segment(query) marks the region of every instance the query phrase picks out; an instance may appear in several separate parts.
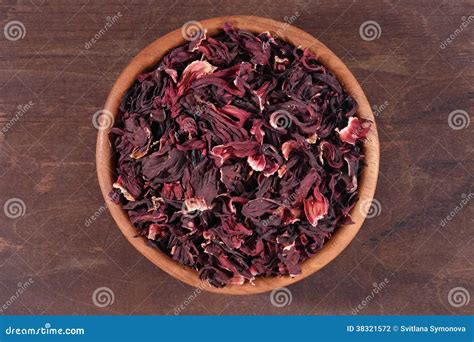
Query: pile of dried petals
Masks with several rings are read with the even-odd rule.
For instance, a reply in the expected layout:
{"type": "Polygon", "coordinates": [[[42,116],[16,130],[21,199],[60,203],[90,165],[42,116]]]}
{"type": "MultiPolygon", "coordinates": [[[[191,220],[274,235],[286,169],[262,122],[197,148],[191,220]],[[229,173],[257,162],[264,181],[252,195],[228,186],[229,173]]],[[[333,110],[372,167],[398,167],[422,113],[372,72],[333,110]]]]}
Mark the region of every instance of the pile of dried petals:
{"type": "Polygon", "coordinates": [[[370,122],[355,117],[357,105],[344,91],[334,75],[321,65],[310,51],[297,48],[266,32],[258,35],[236,29],[226,23],[223,34],[207,38],[204,32],[199,38],[169,52],[152,71],[140,75],[122,102],[120,120],[111,131],[111,141],[118,155],[116,170],[118,177],[109,196],[126,210],[138,234],[182,264],[195,268],[201,277],[217,287],[254,281],[256,276],[299,275],[301,262],[315,254],[338,227],[352,222],[349,213],[357,199],[357,181],[363,157],[360,144],[369,130],[370,122]]]}

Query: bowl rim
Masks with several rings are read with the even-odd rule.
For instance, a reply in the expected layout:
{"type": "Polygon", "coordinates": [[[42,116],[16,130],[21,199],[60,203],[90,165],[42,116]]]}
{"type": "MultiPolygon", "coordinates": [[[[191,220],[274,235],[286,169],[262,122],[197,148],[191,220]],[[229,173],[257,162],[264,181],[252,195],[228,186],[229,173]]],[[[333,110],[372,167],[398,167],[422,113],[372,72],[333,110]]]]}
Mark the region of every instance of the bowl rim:
{"type": "MultiPolygon", "coordinates": [[[[214,293],[238,295],[261,293],[293,284],[307,277],[327,265],[347,247],[360,229],[367,214],[367,205],[372,202],[377,183],[379,167],[379,143],[376,122],[369,103],[360,85],[347,67],[333,52],[317,39],[294,25],[256,16],[224,16],[199,21],[200,25],[207,30],[207,35],[212,36],[220,32],[226,22],[231,22],[236,28],[258,33],[266,31],[275,32],[284,40],[294,45],[309,48],[316,56],[319,61],[334,74],[347,93],[353,97],[358,103],[357,117],[372,120],[373,125],[363,145],[364,161],[365,165],[359,177],[359,199],[351,211],[353,224],[341,226],[316,254],[302,263],[302,274],[296,277],[283,276],[257,277],[253,284],[247,282],[243,285],[228,285],[223,288],[215,288],[199,278],[196,270],[175,261],[157,248],[150,247],[146,238],[138,236],[124,209],[107,199],[114,181],[113,160],[114,152],[108,138],[109,126],[98,130],[96,149],[96,166],[100,188],[110,213],[121,231],[127,239],[139,252],[162,270],[177,279],[189,285],[214,293]]],[[[187,42],[183,37],[181,27],[155,40],[136,55],[119,75],[108,96],[102,111],[117,118],[121,101],[126,92],[135,81],[138,75],[156,65],[169,50],[187,42]]]]}

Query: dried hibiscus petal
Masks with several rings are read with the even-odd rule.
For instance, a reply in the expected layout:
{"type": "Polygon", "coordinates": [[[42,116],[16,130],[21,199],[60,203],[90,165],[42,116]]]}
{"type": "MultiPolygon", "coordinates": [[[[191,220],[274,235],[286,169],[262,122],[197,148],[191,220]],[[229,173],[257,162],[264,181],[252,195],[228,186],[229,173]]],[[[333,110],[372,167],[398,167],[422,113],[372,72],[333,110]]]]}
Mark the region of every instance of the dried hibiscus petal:
{"type": "Polygon", "coordinates": [[[318,221],[324,217],[328,213],[329,205],[328,200],[322,195],[317,187],[315,187],[313,193],[309,198],[304,200],[304,211],[307,219],[309,223],[313,226],[317,226],[318,221]]]}
{"type": "Polygon", "coordinates": [[[289,275],[296,276],[301,273],[300,263],[316,253],[340,226],[352,222],[349,214],[357,199],[357,181],[362,165],[361,143],[370,129],[370,122],[356,117],[357,104],[343,89],[333,74],[326,69],[308,49],[297,49],[267,32],[259,35],[234,29],[231,24],[226,24],[223,32],[212,38],[203,33],[199,38],[167,53],[156,68],[139,76],[124,98],[120,107],[120,118],[111,132],[111,142],[118,155],[116,169],[117,177],[110,194],[111,200],[122,205],[138,233],[175,260],[198,270],[200,277],[216,287],[251,282],[257,277],[289,275]]]}
{"type": "Polygon", "coordinates": [[[339,134],[341,140],[350,144],[355,145],[356,141],[365,137],[370,129],[370,124],[367,124],[367,121],[360,120],[356,117],[350,117],[347,126],[340,131],[339,134]]]}

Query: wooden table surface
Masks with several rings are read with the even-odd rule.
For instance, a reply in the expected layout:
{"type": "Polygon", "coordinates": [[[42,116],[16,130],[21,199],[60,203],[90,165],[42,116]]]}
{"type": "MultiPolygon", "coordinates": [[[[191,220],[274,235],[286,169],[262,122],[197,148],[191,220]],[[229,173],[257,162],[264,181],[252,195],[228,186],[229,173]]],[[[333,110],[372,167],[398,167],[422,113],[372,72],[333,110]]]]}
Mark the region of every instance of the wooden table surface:
{"type": "Polygon", "coordinates": [[[0,2],[0,104],[0,204],[3,209],[0,213],[0,314],[352,314],[474,314],[474,298],[473,182],[474,164],[472,124],[474,71],[473,66],[474,1],[285,1],[281,0],[241,1],[112,1],[104,2],[24,0],[0,2]],[[193,20],[236,14],[254,15],[289,21],[321,40],[345,62],[360,82],[376,111],[381,145],[381,167],[373,217],[367,220],[354,241],[338,258],[320,272],[288,288],[292,301],[281,307],[273,305],[270,293],[244,297],[234,297],[202,293],[171,278],[142,257],[122,236],[104,206],[95,174],[94,151],[97,131],[92,124],[92,115],[101,108],[114,80],[132,57],[156,38],[193,20]],[[375,36],[366,35],[363,29],[367,24],[375,30],[375,36]]]}

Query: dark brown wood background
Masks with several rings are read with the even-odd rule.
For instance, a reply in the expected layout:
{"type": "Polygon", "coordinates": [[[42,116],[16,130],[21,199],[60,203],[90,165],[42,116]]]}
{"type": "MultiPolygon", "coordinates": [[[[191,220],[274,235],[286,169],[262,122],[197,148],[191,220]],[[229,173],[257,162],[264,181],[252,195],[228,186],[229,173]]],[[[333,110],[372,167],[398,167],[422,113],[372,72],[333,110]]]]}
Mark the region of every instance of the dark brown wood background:
{"type": "Polygon", "coordinates": [[[16,40],[0,31],[0,159],[0,261],[0,314],[173,314],[176,308],[184,304],[183,314],[350,314],[360,303],[363,307],[359,314],[473,314],[474,297],[473,182],[474,164],[473,144],[473,57],[474,9],[474,1],[289,1],[281,0],[239,1],[78,1],[0,1],[0,24],[3,29],[14,20],[24,25],[24,38],[16,40]],[[183,25],[186,21],[238,14],[263,16],[282,21],[298,14],[294,24],[318,38],[342,58],[362,85],[372,105],[379,106],[377,118],[381,143],[381,169],[376,197],[379,208],[378,215],[366,221],[356,239],[335,261],[318,273],[290,287],[292,302],[281,308],[272,306],[269,293],[244,298],[201,293],[173,279],[152,265],[127,243],[104,208],[95,173],[94,154],[96,131],[92,124],[92,114],[100,109],[114,80],[130,59],[156,38],[183,25]],[[378,39],[366,41],[361,38],[359,29],[365,21],[377,21],[381,30],[378,39]],[[93,292],[103,286],[113,291],[114,301],[104,308],[94,305],[93,292]],[[104,26],[108,18],[119,12],[122,16],[87,50],[85,46],[104,26]],[[451,128],[448,115],[454,111],[461,118],[459,130],[451,128]],[[11,198],[24,207],[24,215],[14,218],[11,198]],[[463,306],[449,300],[450,291],[464,294],[463,306]],[[387,285],[371,299],[374,283],[387,285]],[[439,45],[452,35],[453,39],[444,49],[439,45]],[[17,291],[26,282],[32,282],[22,294],[17,291]],[[452,212],[454,217],[444,225],[440,222],[452,212]],[[25,111],[17,109],[31,102],[31,108],[25,111]],[[91,224],[85,222],[92,216],[98,216],[91,224]],[[455,32],[467,20],[467,27],[455,32]]]}

